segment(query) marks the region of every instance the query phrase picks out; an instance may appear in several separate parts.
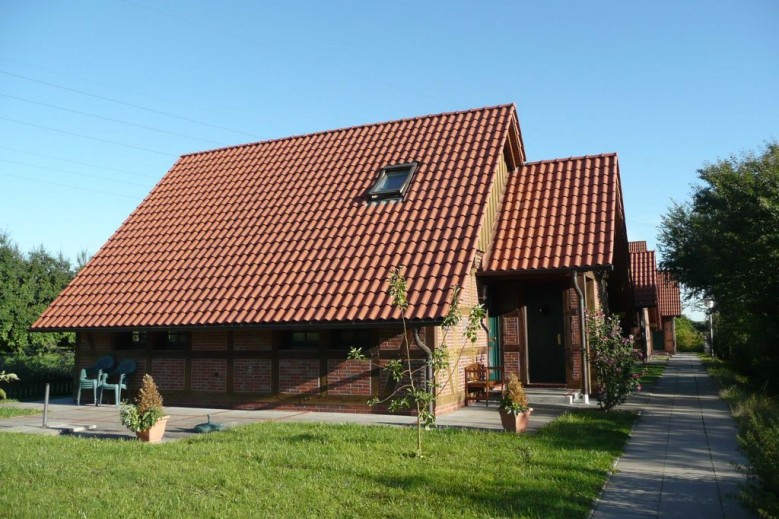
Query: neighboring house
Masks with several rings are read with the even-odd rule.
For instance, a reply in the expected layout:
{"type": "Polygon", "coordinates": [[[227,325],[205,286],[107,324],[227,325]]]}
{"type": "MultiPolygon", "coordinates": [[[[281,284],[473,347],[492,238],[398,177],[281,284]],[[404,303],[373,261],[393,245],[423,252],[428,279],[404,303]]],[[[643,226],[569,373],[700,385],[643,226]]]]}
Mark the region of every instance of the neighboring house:
{"type": "Polygon", "coordinates": [[[638,320],[640,324],[641,331],[639,339],[643,352],[648,358],[655,352],[665,352],[671,354],[676,353],[676,339],[674,317],[681,316],[681,302],[678,284],[670,274],[657,270],[655,252],[647,250],[647,245],[645,241],[635,241],[629,243],[632,278],[635,296],[635,306],[638,311],[638,320]]]}
{"type": "Polygon", "coordinates": [[[663,337],[664,339],[663,346],[666,353],[671,354],[676,354],[676,341],[675,318],[682,315],[682,310],[680,290],[678,283],[674,277],[668,272],[657,271],[657,287],[658,293],[659,311],[662,323],[663,337]]]}
{"type": "Polygon", "coordinates": [[[647,359],[651,356],[658,338],[656,333],[662,327],[658,306],[656,258],[654,251],[648,251],[646,241],[634,241],[629,243],[631,272],[635,298],[635,306],[638,312],[638,323],[641,329],[637,337],[643,353],[647,359]]]}
{"type": "Polygon", "coordinates": [[[135,359],[140,365],[132,383],[151,372],[168,403],[365,411],[368,397],[387,395],[393,384],[381,367],[402,354],[403,327],[386,291],[390,268],[404,264],[410,304],[405,316],[416,363],[425,361],[425,347],[439,348],[452,285],[462,286],[462,313],[482,302],[490,314],[475,345],[461,338],[465,322],[448,337],[452,380],[436,399],[437,414],[464,405],[463,367],[477,360],[519,374],[526,383],[582,387],[581,314],[586,307],[634,314],[624,213],[617,155],[611,154],[528,163],[514,105],[505,105],[335,130],[183,155],[33,326],[34,331],[63,330],[77,332],[76,368],[87,366],[106,353],[135,359]],[[350,347],[362,347],[370,361],[346,359],[350,347]]]}

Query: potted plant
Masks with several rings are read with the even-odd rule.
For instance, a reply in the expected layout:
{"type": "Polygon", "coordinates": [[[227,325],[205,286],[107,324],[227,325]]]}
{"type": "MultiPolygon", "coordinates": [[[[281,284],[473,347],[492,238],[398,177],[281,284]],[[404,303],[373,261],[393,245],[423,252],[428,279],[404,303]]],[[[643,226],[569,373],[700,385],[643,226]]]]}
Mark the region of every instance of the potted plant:
{"type": "Polygon", "coordinates": [[[515,374],[511,374],[509,378],[507,386],[503,393],[499,407],[502,425],[506,431],[519,433],[524,432],[527,428],[533,409],[529,407],[526,394],[522,384],[515,374]]]}
{"type": "Polygon", "coordinates": [[[139,440],[154,443],[161,441],[164,434],[167,421],[169,416],[164,415],[164,410],[162,406],[163,400],[153,379],[149,374],[144,374],[142,386],[135,400],[135,404],[123,402],[120,409],[120,417],[123,425],[136,434],[139,440]]]}

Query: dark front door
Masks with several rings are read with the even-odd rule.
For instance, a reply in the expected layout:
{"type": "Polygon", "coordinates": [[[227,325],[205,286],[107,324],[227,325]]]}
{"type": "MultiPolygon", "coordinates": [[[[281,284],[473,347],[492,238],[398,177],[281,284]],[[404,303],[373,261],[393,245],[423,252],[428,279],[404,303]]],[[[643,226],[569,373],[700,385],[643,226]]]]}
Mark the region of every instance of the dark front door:
{"type": "Polygon", "coordinates": [[[536,287],[528,287],[526,295],[528,338],[528,377],[530,383],[557,383],[562,384],[566,383],[565,366],[563,299],[562,287],[553,285],[543,285],[536,287]]]}

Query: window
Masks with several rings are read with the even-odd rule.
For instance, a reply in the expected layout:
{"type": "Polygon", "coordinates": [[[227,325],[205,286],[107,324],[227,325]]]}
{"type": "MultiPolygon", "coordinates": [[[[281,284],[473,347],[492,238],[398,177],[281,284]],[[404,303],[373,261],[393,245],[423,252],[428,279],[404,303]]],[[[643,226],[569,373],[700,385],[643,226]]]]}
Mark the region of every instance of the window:
{"type": "Polygon", "coordinates": [[[289,331],[283,346],[288,349],[317,349],[320,344],[321,337],[319,332],[301,331],[289,331]]]}
{"type": "Polygon", "coordinates": [[[189,349],[190,341],[190,334],[186,332],[174,331],[167,331],[156,335],[154,342],[154,349],[163,350],[185,350],[189,349]]]}
{"type": "Polygon", "coordinates": [[[378,344],[378,339],[374,330],[364,329],[341,329],[333,331],[333,339],[330,345],[330,349],[349,350],[352,348],[357,348],[362,349],[364,353],[378,344]]]}
{"type": "Polygon", "coordinates": [[[135,331],[119,333],[115,335],[116,341],[115,346],[117,350],[126,350],[145,349],[147,344],[147,332],[135,330],[135,331]]]}
{"type": "Polygon", "coordinates": [[[402,198],[406,190],[417,167],[417,163],[406,163],[385,167],[381,172],[378,179],[370,189],[368,193],[369,199],[374,201],[378,200],[396,198],[402,198]]]}

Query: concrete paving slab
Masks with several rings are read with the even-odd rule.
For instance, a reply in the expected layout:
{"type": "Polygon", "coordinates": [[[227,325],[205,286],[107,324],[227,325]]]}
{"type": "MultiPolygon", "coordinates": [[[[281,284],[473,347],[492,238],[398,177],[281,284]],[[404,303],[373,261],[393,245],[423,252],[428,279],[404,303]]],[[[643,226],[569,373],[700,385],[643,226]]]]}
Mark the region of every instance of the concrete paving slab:
{"type": "MultiPolygon", "coordinates": [[[[172,441],[192,435],[196,425],[206,422],[209,414],[212,421],[230,427],[265,421],[286,421],[304,423],[343,423],[369,425],[408,426],[416,422],[414,417],[401,415],[315,412],[288,410],[236,410],[219,408],[165,407],[166,413],[170,416],[163,441],[172,441]]],[[[118,406],[111,405],[95,406],[91,404],[76,406],[71,398],[57,398],[50,402],[48,414],[49,428],[42,427],[42,414],[0,420],[0,431],[55,435],[70,432],[75,428],[96,425],[95,430],[77,430],[71,434],[83,437],[124,439],[133,439],[135,435],[127,430],[120,424],[118,406]]],[[[501,431],[502,427],[495,402],[488,407],[483,403],[458,409],[439,418],[438,423],[443,427],[474,429],[492,431],[501,431]]],[[[549,404],[533,404],[535,409],[528,432],[532,433],[569,410],[584,407],[583,405],[549,404]]],[[[43,402],[25,402],[14,405],[43,411],[43,402]]]]}
{"type": "Polygon", "coordinates": [[[745,477],[734,469],[733,464],[745,462],[736,443],[737,428],[727,404],[719,398],[717,387],[706,373],[700,360],[695,355],[681,354],[670,359],[662,377],[650,392],[637,395],[622,407],[638,410],[642,413],[624,452],[594,509],[592,519],[655,517],[664,518],[749,518],[755,517],[736,500],[738,485],[745,482],[745,477]]]}

